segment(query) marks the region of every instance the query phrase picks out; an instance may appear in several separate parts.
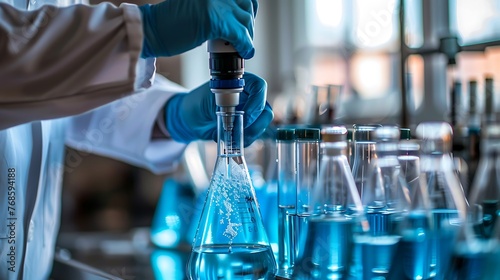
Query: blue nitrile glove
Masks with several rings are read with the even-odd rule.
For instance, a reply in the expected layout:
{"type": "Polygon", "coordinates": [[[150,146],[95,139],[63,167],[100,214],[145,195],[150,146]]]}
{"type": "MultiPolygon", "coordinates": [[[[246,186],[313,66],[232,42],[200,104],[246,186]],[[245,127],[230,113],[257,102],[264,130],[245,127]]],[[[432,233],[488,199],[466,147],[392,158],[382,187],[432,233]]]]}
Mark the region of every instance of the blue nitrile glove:
{"type": "Polygon", "coordinates": [[[148,4],[139,7],[142,13],[144,37],[143,47],[141,57],[173,56],[192,49],[211,39],[223,39],[231,43],[239,54],[246,59],[253,57],[254,51],[252,40],[253,36],[253,25],[258,5],[257,0],[167,0],[153,6],[148,4]]]}
{"type": "MultiPolygon", "coordinates": [[[[166,127],[172,138],[179,142],[188,143],[194,140],[217,140],[217,124],[215,96],[210,90],[209,83],[206,83],[187,94],[178,94],[171,98],[165,106],[166,127]]],[[[244,127],[244,143],[245,147],[249,145],[259,137],[266,129],[274,117],[271,107],[266,101],[267,89],[267,84],[262,78],[250,73],[245,73],[243,77],[245,81],[244,91],[240,95],[240,104],[235,109],[244,111],[243,123],[244,127]]]]}

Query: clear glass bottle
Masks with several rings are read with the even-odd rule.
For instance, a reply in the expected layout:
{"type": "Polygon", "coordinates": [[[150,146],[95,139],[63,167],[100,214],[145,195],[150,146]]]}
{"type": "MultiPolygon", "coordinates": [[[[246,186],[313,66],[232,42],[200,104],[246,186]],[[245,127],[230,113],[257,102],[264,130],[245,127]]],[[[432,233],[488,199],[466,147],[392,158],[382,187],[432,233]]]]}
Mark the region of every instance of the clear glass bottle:
{"type": "Polygon", "coordinates": [[[453,249],[458,233],[466,220],[466,216],[468,204],[463,192],[460,182],[454,168],[453,160],[451,154],[453,134],[451,126],[443,122],[426,122],[418,125],[416,131],[417,137],[421,139],[421,176],[425,183],[429,195],[431,211],[433,233],[434,235],[432,247],[431,262],[431,276],[435,279],[444,279],[445,274],[450,264],[453,249]]]}
{"type": "Polygon", "coordinates": [[[448,279],[479,279],[491,276],[484,273],[488,270],[486,264],[490,255],[494,255],[498,247],[496,232],[497,222],[500,209],[500,125],[496,124],[491,124],[483,128],[481,155],[470,199],[470,209],[467,222],[466,227],[462,229],[461,235],[455,247],[454,256],[448,279]]]}
{"type": "Polygon", "coordinates": [[[401,167],[401,173],[404,174],[405,180],[411,193],[412,190],[417,187],[419,183],[418,181],[420,173],[420,140],[414,139],[409,140],[401,140],[398,145],[399,153],[398,159],[401,167]]]}
{"type": "Polygon", "coordinates": [[[355,236],[368,229],[367,223],[363,218],[363,208],[349,166],[346,155],[347,149],[346,137],[347,131],[345,127],[332,127],[321,130],[322,141],[321,145],[322,151],[318,181],[314,186],[311,204],[311,215],[308,219],[308,228],[305,246],[295,264],[293,271],[292,279],[347,279],[352,258],[355,236]]]}
{"type": "Polygon", "coordinates": [[[402,220],[408,210],[410,201],[410,194],[404,178],[400,171],[401,167],[398,160],[398,144],[400,137],[400,129],[395,126],[386,126],[375,129],[374,138],[376,142],[375,155],[372,160],[365,187],[361,198],[365,211],[365,215],[370,227],[370,231],[356,240],[356,247],[359,247],[359,258],[354,260],[361,271],[362,276],[357,278],[367,279],[385,279],[389,271],[393,256],[400,238],[395,229],[402,220]]]}
{"type": "Polygon", "coordinates": [[[218,126],[218,154],[203,210],[195,237],[191,254],[187,266],[189,279],[275,279],[277,265],[264,228],[259,207],[246,165],[243,151],[243,112],[227,113],[217,112],[218,126]],[[227,121],[228,117],[234,118],[234,126],[223,128],[223,118],[227,121]]]}
{"type": "Polygon", "coordinates": [[[279,270],[278,275],[286,277],[290,274],[295,260],[295,234],[292,230],[295,228],[296,214],[296,201],[297,197],[296,178],[296,140],[295,129],[291,128],[278,128],[276,136],[277,155],[278,183],[278,262],[279,270]]]}
{"type": "MultiPolygon", "coordinates": [[[[398,244],[388,275],[385,279],[392,280],[401,280],[434,279],[435,273],[433,269],[435,266],[432,261],[434,238],[434,234],[432,224],[432,218],[430,201],[426,186],[425,177],[419,176],[410,190],[411,202],[407,215],[405,215],[402,221],[396,228],[396,232],[402,238],[398,244]]],[[[417,173],[421,171],[418,165],[415,168],[417,173]]]]}
{"type": "Polygon", "coordinates": [[[310,203],[313,186],[318,177],[319,169],[320,143],[320,129],[312,128],[297,128],[295,131],[296,136],[297,166],[297,201],[296,208],[297,218],[294,231],[295,233],[295,256],[300,255],[300,248],[304,248],[303,244],[306,240],[307,228],[307,220],[311,213],[310,203]]]}
{"type": "Polygon", "coordinates": [[[476,229],[476,233],[480,238],[489,239],[493,236],[497,218],[500,214],[500,124],[490,124],[483,129],[481,155],[477,171],[474,180],[470,198],[472,209],[482,209],[481,223],[476,229]]]}
{"type": "Polygon", "coordinates": [[[352,128],[354,129],[353,134],[354,146],[352,174],[355,181],[358,192],[362,197],[363,191],[371,161],[375,153],[375,142],[373,138],[374,136],[374,130],[382,125],[359,125],[355,124],[352,128]]]}

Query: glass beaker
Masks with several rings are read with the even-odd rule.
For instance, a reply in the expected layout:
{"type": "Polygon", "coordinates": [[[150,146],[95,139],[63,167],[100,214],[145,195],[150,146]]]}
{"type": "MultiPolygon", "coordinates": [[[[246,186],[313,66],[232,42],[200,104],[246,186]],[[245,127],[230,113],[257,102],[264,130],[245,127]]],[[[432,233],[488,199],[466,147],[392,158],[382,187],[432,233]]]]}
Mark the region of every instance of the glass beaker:
{"type": "Polygon", "coordinates": [[[243,150],[243,112],[217,112],[218,128],[218,154],[203,210],[194,240],[191,254],[188,263],[188,275],[190,279],[274,279],[277,268],[276,262],[264,228],[259,207],[246,165],[243,150]],[[234,118],[233,127],[228,126],[224,129],[223,122],[234,118]]]}

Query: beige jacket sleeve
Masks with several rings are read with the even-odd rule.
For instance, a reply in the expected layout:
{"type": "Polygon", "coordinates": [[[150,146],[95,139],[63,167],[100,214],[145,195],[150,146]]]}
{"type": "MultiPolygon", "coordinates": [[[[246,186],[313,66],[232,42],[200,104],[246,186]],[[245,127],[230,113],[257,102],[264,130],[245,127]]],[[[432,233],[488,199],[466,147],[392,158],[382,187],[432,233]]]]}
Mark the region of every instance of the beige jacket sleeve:
{"type": "Polygon", "coordinates": [[[137,6],[124,4],[119,7],[106,3],[95,6],[76,5],[62,8],[47,5],[35,11],[21,11],[0,2],[0,129],[35,120],[49,119],[78,114],[113,101],[142,87],[148,87],[154,73],[154,60],[145,61],[139,58],[143,40],[141,14],[137,6]]]}

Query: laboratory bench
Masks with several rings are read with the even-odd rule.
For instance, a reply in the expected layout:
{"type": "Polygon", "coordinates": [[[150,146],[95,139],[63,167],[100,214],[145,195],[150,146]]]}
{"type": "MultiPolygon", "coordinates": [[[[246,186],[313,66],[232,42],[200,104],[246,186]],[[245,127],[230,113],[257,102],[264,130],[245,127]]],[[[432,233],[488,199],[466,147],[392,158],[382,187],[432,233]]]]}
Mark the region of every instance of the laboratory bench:
{"type": "MultiPolygon", "coordinates": [[[[123,233],[96,233],[92,232],[60,233],[53,265],[51,280],[102,280],[106,279],[121,280],[156,280],[160,279],[177,280],[187,279],[185,269],[191,249],[189,244],[182,243],[174,249],[161,249],[154,246],[150,241],[149,228],[138,228],[129,232],[123,233]]],[[[285,279],[277,276],[276,279],[285,279]]]]}

